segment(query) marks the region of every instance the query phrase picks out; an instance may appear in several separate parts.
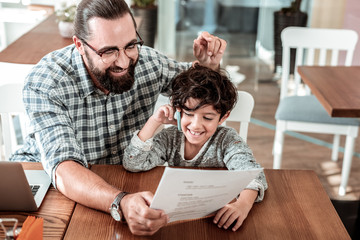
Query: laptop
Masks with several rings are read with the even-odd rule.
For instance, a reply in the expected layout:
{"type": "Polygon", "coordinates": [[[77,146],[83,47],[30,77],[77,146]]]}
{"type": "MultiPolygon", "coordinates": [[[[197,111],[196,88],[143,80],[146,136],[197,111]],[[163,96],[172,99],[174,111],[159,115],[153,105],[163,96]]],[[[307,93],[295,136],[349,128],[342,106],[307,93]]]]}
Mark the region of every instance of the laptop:
{"type": "Polygon", "coordinates": [[[23,170],[21,163],[17,162],[0,162],[0,211],[37,211],[41,204],[44,198],[51,183],[50,178],[44,170],[23,170]]]}

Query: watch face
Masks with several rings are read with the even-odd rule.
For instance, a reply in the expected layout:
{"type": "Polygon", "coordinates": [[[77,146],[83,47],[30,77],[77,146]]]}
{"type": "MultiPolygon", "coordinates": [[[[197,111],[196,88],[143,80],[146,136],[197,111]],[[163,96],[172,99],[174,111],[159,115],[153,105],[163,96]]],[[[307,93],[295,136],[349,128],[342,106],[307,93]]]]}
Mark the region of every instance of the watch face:
{"type": "Polygon", "coordinates": [[[119,213],[116,208],[111,208],[110,211],[111,216],[117,221],[120,221],[121,219],[121,217],[119,213]]]}

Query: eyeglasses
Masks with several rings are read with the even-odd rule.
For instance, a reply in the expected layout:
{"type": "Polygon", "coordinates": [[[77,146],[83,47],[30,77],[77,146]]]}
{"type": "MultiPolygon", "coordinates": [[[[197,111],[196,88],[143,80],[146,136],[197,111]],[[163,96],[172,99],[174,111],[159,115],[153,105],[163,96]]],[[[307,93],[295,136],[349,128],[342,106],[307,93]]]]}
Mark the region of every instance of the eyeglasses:
{"type": "Polygon", "coordinates": [[[125,55],[129,58],[133,59],[137,57],[140,51],[141,47],[144,43],[137,31],[136,30],[136,34],[138,38],[138,42],[132,42],[127,45],[123,48],[114,47],[114,48],[107,49],[103,51],[98,51],[84,40],[82,40],[84,43],[86,45],[98,55],[105,64],[111,63],[117,60],[120,54],[120,50],[123,50],[125,55]]]}

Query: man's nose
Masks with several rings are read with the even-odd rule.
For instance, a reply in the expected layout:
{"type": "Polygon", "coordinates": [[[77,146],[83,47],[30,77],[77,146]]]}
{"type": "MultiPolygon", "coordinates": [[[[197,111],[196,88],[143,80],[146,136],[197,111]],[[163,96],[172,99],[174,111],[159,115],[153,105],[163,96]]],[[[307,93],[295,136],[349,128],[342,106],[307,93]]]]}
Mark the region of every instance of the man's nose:
{"type": "Polygon", "coordinates": [[[124,69],[128,68],[130,62],[130,58],[125,54],[124,50],[120,50],[119,52],[119,56],[118,57],[115,61],[115,65],[124,69]]]}

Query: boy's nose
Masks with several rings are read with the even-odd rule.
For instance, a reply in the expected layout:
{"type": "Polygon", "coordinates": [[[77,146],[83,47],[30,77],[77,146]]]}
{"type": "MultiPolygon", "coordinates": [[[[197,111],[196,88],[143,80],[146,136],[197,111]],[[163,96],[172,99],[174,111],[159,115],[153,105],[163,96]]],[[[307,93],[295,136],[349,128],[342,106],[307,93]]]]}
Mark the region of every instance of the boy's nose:
{"type": "Polygon", "coordinates": [[[197,118],[198,117],[194,117],[192,122],[191,125],[193,127],[197,127],[201,126],[202,122],[201,119],[197,118]]]}

